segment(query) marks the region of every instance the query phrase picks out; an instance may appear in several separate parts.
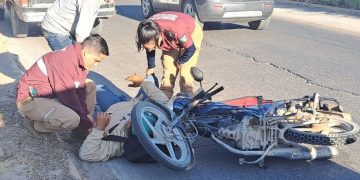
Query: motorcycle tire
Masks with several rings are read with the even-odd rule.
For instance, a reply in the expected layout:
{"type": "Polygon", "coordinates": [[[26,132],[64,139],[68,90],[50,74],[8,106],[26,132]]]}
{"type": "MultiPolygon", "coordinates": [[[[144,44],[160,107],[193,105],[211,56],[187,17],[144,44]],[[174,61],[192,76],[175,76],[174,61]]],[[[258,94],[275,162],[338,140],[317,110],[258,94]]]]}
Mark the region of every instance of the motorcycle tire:
{"type": "Polygon", "coordinates": [[[131,116],[134,129],[135,133],[145,150],[158,162],[173,170],[179,171],[184,170],[191,168],[195,159],[194,158],[193,150],[190,144],[187,140],[184,132],[182,128],[175,126],[171,131],[167,131],[166,128],[171,122],[171,116],[167,109],[163,106],[153,101],[146,100],[138,103],[132,110],[131,116]]]}
{"type": "Polygon", "coordinates": [[[353,143],[359,139],[359,125],[353,122],[343,118],[329,118],[329,124],[331,124],[330,130],[327,134],[323,134],[316,132],[306,131],[300,130],[303,128],[307,128],[310,126],[302,126],[291,128],[285,131],[284,135],[286,139],[295,142],[300,143],[304,143],[316,145],[336,146],[340,146],[353,143]]]}

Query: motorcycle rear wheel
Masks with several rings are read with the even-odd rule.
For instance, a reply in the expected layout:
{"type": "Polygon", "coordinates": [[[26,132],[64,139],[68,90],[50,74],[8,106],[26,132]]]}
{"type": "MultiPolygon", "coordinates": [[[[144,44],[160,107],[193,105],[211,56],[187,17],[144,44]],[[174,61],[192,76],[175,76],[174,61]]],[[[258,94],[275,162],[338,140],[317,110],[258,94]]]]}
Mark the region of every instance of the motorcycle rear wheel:
{"type": "Polygon", "coordinates": [[[194,156],[192,148],[190,144],[186,139],[184,131],[180,128],[175,126],[172,130],[168,130],[167,127],[171,122],[170,113],[166,112],[165,107],[155,102],[149,101],[146,100],[138,103],[132,110],[131,116],[136,135],[146,151],[158,162],[164,165],[173,170],[179,171],[184,170],[190,168],[194,161],[194,156]]]}
{"type": "Polygon", "coordinates": [[[328,127],[322,128],[326,130],[320,129],[325,125],[313,124],[295,127],[290,129],[286,130],[284,135],[286,139],[299,143],[304,143],[316,145],[336,146],[340,146],[353,143],[359,139],[359,129],[360,131],[359,125],[352,121],[344,118],[339,117],[333,118],[335,117],[329,117],[328,122],[326,125],[328,127]]]}

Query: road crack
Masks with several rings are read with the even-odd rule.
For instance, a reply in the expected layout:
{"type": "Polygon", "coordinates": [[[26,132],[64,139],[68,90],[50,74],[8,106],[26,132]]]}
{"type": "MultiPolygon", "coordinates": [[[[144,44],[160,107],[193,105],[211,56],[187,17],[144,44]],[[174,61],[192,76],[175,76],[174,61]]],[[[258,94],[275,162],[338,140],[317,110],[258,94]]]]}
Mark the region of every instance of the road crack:
{"type": "Polygon", "coordinates": [[[208,47],[212,48],[221,49],[226,51],[230,53],[233,53],[237,55],[251,59],[254,63],[264,65],[266,65],[279,70],[284,71],[292,76],[294,76],[301,79],[305,81],[306,84],[313,86],[319,87],[333,91],[339,92],[351,95],[358,97],[360,97],[360,94],[355,93],[348,91],[330,87],[325,85],[320,84],[315,82],[310,79],[307,78],[302,75],[295,72],[287,68],[279,66],[275,64],[269,62],[261,61],[250,55],[246,53],[244,53],[234,50],[228,48],[220,47],[205,41],[203,41],[203,44],[208,47]]]}

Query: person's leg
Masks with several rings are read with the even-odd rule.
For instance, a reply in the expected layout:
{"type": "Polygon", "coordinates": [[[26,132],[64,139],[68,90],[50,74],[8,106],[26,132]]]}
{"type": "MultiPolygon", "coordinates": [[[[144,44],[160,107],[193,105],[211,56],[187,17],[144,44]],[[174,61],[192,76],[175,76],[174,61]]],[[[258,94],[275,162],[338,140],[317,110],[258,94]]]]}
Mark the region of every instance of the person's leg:
{"type": "Polygon", "coordinates": [[[175,81],[178,73],[178,70],[176,66],[176,60],[179,56],[179,51],[177,50],[173,50],[168,52],[167,51],[163,51],[162,58],[163,71],[163,75],[160,89],[164,92],[169,99],[171,98],[174,92],[173,90],[175,85],[175,81]]]}
{"type": "Polygon", "coordinates": [[[158,103],[165,104],[167,103],[169,99],[168,98],[166,94],[157,87],[151,82],[146,82],[146,81],[142,83],[142,87],[141,88],[146,95],[151,99],[157,101],[158,103]]]}
{"type": "Polygon", "coordinates": [[[50,47],[53,51],[62,49],[74,43],[71,37],[46,31],[47,30],[42,29],[42,33],[45,38],[47,41],[50,47]]]}
{"type": "Polygon", "coordinates": [[[191,75],[190,71],[191,67],[195,67],[197,64],[203,36],[203,32],[201,27],[200,27],[196,22],[194,31],[192,34],[192,39],[196,48],[196,50],[192,57],[191,57],[189,61],[182,65],[180,72],[180,82],[179,80],[180,90],[182,92],[187,93],[191,95],[193,94],[193,78],[191,75]]]}
{"type": "Polygon", "coordinates": [[[95,82],[89,79],[87,79],[85,80],[86,86],[86,102],[89,114],[91,115],[95,114],[94,113],[96,102],[96,86],[95,82]]]}
{"type": "Polygon", "coordinates": [[[96,101],[97,105],[99,105],[102,112],[104,112],[112,105],[119,102],[129,100],[127,99],[123,99],[119,98],[119,96],[113,93],[107,86],[103,85],[97,85],[96,88],[96,101]]]}
{"type": "Polygon", "coordinates": [[[57,99],[39,98],[35,98],[32,100],[18,103],[18,108],[21,113],[29,120],[34,121],[34,127],[37,131],[42,132],[54,132],[62,130],[69,130],[73,129],[77,127],[80,121],[79,115],[69,108],[61,104],[57,99]]]}

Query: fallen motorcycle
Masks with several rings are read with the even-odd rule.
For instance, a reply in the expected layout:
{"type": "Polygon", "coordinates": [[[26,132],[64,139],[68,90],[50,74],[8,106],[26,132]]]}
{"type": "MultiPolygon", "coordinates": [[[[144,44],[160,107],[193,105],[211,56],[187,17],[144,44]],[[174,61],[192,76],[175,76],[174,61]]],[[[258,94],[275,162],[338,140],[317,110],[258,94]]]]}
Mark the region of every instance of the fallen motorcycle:
{"type": "Polygon", "coordinates": [[[222,86],[214,90],[217,84],[205,92],[201,84],[203,77],[202,72],[196,68],[192,68],[191,72],[195,80],[200,83],[201,88],[191,97],[184,95],[177,96],[173,102],[172,109],[149,99],[141,100],[132,110],[133,125],[138,139],[145,149],[155,160],[173,170],[182,170],[189,169],[194,166],[195,162],[194,150],[191,145],[200,136],[208,137],[227,150],[240,156],[239,164],[258,164],[263,167],[265,157],[277,157],[292,160],[303,160],[326,159],[338,155],[337,146],[346,145],[357,141],[359,133],[359,125],[351,120],[351,115],[343,112],[343,109],[335,99],[321,97],[316,93],[311,96],[306,96],[301,98],[276,101],[265,100],[261,96],[255,97],[247,97],[221,102],[211,102],[212,97],[224,89],[222,86]],[[257,158],[251,161],[247,160],[248,156],[257,158]]]}

